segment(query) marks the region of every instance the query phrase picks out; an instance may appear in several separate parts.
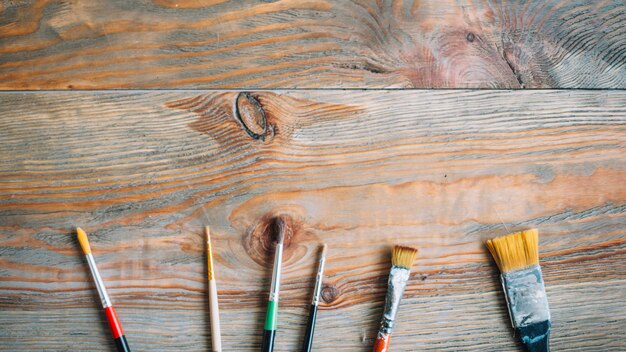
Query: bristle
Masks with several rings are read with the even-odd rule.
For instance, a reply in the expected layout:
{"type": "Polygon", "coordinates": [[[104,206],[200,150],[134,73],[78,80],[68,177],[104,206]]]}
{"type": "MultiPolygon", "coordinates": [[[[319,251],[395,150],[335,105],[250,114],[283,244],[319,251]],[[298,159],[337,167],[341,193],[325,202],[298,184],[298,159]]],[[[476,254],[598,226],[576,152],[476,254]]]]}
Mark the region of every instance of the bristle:
{"type": "Polygon", "coordinates": [[[278,216],[275,220],[276,236],[276,240],[277,244],[283,244],[286,235],[289,230],[289,225],[287,220],[286,217],[282,216],[278,216]]]}
{"type": "Polygon", "coordinates": [[[532,229],[518,232],[492,239],[487,241],[487,246],[501,272],[505,273],[515,270],[526,268],[539,263],[538,252],[538,230],[532,229]]]}
{"type": "Polygon", "coordinates": [[[214,278],[213,260],[212,251],[211,241],[210,230],[209,226],[205,226],[205,232],[207,244],[207,260],[208,280],[213,280],[214,278]]]}
{"type": "Polygon", "coordinates": [[[90,254],[91,252],[90,246],[87,235],[84,230],[78,227],[76,230],[77,234],[77,237],[81,247],[85,255],[90,254]]]}
{"type": "Polygon", "coordinates": [[[396,266],[405,268],[410,269],[416,257],[418,250],[414,248],[405,246],[395,246],[393,251],[392,258],[392,264],[396,266]]]}
{"type": "Polygon", "coordinates": [[[326,256],[327,250],[327,246],[328,245],[324,244],[323,243],[322,248],[321,258],[325,258],[326,256]]]}

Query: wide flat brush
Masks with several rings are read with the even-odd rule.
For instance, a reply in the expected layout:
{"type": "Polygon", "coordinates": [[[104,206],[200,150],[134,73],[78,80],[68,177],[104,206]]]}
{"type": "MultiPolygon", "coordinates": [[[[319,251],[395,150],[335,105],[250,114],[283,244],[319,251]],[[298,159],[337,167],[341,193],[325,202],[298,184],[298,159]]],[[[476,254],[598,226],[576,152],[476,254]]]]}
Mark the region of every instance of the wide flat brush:
{"type": "Polygon", "coordinates": [[[208,274],[209,296],[210,320],[211,328],[212,350],[214,352],[222,352],[219,312],[218,298],[216,282],[214,274],[214,269],[212,251],[210,232],[210,228],[205,226],[205,231],[207,246],[207,262],[208,274]]]}
{"type": "Polygon", "coordinates": [[[278,217],[275,222],[277,229],[277,235],[275,249],[273,271],[270,291],[262,341],[262,352],[269,352],[273,351],[277,326],[279,293],[282,260],[283,248],[283,244],[287,229],[287,221],[281,217],[278,217]]]}
{"type": "Polygon", "coordinates": [[[512,324],[520,336],[521,340],[530,352],[549,352],[550,313],[539,261],[538,250],[538,232],[536,228],[503,236],[487,241],[487,246],[501,272],[501,280],[512,324]]]}
{"type": "Polygon", "coordinates": [[[109,297],[96,265],[95,260],[92,254],[87,235],[81,228],[77,228],[77,237],[84,253],[101,300],[110,329],[118,352],[130,352],[130,349],[118,318],[109,297]]]}
{"type": "Polygon", "coordinates": [[[417,249],[411,247],[401,246],[395,246],[392,255],[392,265],[389,276],[388,283],[388,287],[385,302],[385,308],[374,345],[373,352],[385,352],[389,350],[391,333],[393,329],[399,306],[410,275],[410,269],[414,261],[417,254],[417,249]]]}

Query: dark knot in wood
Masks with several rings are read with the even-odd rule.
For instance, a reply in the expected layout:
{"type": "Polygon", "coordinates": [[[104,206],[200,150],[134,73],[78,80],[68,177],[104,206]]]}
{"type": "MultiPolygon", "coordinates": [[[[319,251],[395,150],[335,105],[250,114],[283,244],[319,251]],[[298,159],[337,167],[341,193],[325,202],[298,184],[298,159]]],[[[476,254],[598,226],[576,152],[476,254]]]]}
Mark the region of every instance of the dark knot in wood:
{"type": "Polygon", "coordinates": [[[283,245],[284,249],[284,260],[286,260],[293,254],[291,249],[292,245],[296,243],[302,228],[302,223],[289,215],[283,214],[267,214],[260,219],[256,225],[244,238],[244,246],[249,256],[256,262],[262,265],[266,265],[273,262],[273,257],[279,234],[281,231],[284,235],[283,245]]]}
{"type": "Polygon", "coordinates": [[[330,304],[338,300],[339,296],[341,295],[341,291],[336,287],[331,285],[324,285],[321,292],[321,296],[324,302],[330,304]]]}
{"type": "Polygon", "coordinates": [[[249,136],[256,140],[260,140],[265,141],[266,136],[273,133],[273,128],[268,125],[265,111],[264,110],[258,99],[249,93],[245,92],[241,92],[237,96],[235,104],[235,116],[241,123],[244,129],[249,136]]]}

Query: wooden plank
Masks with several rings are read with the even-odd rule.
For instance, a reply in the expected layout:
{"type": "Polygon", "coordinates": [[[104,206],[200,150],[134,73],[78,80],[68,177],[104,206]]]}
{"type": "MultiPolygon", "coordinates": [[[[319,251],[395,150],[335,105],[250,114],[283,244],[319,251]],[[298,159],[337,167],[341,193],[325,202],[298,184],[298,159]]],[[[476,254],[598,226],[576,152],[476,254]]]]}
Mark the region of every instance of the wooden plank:
{"type": "Polygon", "coordinates": [[[559,0],[501,1],[477,0],[314,1],[286,0],[277,1],[169,0],[130,2],[126,0],[81,1],[24,0],[3,2],[0,6],[0,89],[100,89],[123,88],[371,88],[375,87],[464,88],[626,88],[626,1],[559,0]]]}
{"type": "Polygon", "coordinates": [[[296,351],[304,331],[318,243],[329,244],[329,258],[315,345],[317,351],[370,350],[381,311],[392,243],[418,245],[421,250],[403,302],[393,343],[395,351],[519,351],[509,324],[496,269],[483,245],[486,238],[529,227],[540,228],[540,251],[554,323],[553,350],[624,351],[626,343],[621,337],[626,320],[626,187],[626,91],[321,91],[227,92],[112,92],[2,93],[0,101],[0,344],[10,351],[67,350],[106,351],[112,348],[94,289],[72,229],[80,225],[91,234],[92,247],[132,347],[137,350],[180,351],[206,350],[209,342],[202,227],[209,223],[213,227],[225,346],[229,350],[257,350],[270,274],[269,235],[264,229],[273,216],[281,213],[293,219],[294,235],[287,240],[277,350],[296,351]]]}

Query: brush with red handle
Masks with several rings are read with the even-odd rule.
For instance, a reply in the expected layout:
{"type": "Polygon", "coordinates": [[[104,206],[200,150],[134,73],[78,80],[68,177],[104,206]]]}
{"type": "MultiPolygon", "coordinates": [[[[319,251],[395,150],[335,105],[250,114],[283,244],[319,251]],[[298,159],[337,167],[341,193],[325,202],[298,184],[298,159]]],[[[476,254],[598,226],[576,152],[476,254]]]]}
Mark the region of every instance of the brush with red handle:
{"type": "Polygon", "coordinates": [[[77,236],[82,249],[84,253],[102,303],[109,326],[111,330],[118,352],[130,352],[130,349],[120,323],[116,314],[96,265],[93,255],[92,255],[87,235],[81,228],[77,228],[77,236]]]}
{"type": "Polygon", "coordinates": [[[373,352],[388,352],[390,345],[390,339],[401,300],[410,275],[410,270],[417,254],[417,249],[405,246],[395,246],[392,255],[392,268],[391,266],[388,282],[388,288],[385,301],[385,307],[377,335],[374,343],[373,352]]]}

